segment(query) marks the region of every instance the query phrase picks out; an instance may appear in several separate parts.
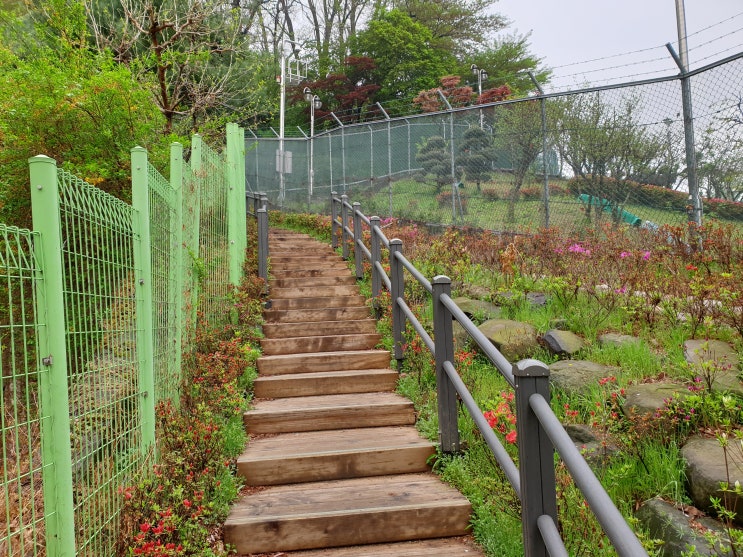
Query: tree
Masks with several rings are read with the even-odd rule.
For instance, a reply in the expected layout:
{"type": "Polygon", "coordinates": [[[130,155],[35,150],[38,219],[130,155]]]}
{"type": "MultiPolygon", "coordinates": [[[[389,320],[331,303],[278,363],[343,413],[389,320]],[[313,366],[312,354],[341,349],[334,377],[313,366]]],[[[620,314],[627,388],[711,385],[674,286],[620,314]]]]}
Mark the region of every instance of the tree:
{"type": "Polygon", "coordinates": [[[478,126],[472,126],[464,132],[462,140],[459,144],[459,154],[456,160],[457,167],[461,167],[467,180],[476,182],[477,191],[481,191],[481,182],[489,179],[491,166],[493,155],[493,147],[491,139],[487,133],[478,126]]]}
{"type": "Polygon", "coordinates": [[[433,178],[436,186],[436,192],[440,193],[444,185],[451,182],[452,178],[451,173],[451,153],[449,143],[442,136],[431,136],[420,146],[416,155],[416,162],[421,165],[422,170],[418,178],[425,180],[430,174],[433,178]]]}
{"type": "Polygon", "coordinates": [[[357,34],[353,43],[352,51],[355,55],[368,57],[374,60],[376,67],[372,73],[372,81],[381,86],[376,98],[382,101],[411,98],[420,91],[436,86],[440,76],[451,74],[456,65],[456,61],[452,54],[437,49],[432,46],[433,37],[430,29],[412,19],[400,10],[383,11],[379,10],[369,23],[367,29],[357,34]]]}
{"type": "Polygon", "coordinates": [[[391,5],[407,14],[411,18],[431,31],[431,43],[434,48],[447,52],[460,59],[468,58],[495,33],[503,29],[508,21],[491,11],[497,0],[438,0],[434,2],[427,0],[394,0],[391,5]]]}
{"type": "MultiPolygon", "coordinates": [[[[616,222],[620,218],[622,206],[629,200],[630,190],[621,187],[622,182],[638,175],[646,174],[662,160],[663,142],[638,123],[637,114],[641,107],[641,99],[633,96],[620,99],[614,104],[606,103],[600,92],[570,97],[552,105],[555,110],[556,126],[555,143],[563,160],[569,165],[574,175],[580,178],[581,192],[589,196],[586,212],[589,219],[593,205],[601,206],[608,202],[612,209],[612,214],[616,222]]],[[[601,218],[602,210],[595,210],[596,220],[601,218]]]]}
{"type": "Polygon", "coordinates": [[[513,174],[513,181],[508,201],[507,222],[515,222],[515,205],[520,195],[521,187],[530,167],[542,150],[541,112],[539,102],[535,100],[527,100],[499,107],[494,133],[494,141],[496,149],[507,154],[513,174]]]}

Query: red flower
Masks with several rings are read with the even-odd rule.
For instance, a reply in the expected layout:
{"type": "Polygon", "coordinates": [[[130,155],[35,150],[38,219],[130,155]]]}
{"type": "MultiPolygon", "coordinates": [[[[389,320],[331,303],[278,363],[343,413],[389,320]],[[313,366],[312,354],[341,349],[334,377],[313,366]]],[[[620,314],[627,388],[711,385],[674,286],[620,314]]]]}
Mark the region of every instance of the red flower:
{"type": "Polygon", "coordinates": [[[517,436],[517,432],[514,430],[515,431],[510,431],[505,437],[506,441],[515,445],[517,436]]]}
{"type": "Polygon", "coordinates": [[[150,529],[150,524],[147,522],[145,522],[140,524],[140,531],[144,533],[148,532],[150,529]]]}
{"type": "Polygon", "coordinates": [[[189,499],[185,499],[183,500],[183,504],[186,508],[190,508],[192,504],[192,503],[189,499]]]}

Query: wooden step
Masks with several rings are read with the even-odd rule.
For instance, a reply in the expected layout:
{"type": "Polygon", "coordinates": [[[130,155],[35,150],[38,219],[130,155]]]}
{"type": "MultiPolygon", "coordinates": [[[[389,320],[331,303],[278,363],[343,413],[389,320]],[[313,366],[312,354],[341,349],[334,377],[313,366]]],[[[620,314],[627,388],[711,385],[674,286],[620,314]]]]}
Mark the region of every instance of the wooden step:
{"type": "Polygon", "coordinates": [[[345,277],[352,276],[347,264],[344,262],[342,263],[335,263],[327,267],[311,269],[279,268],[271,267],[271,276],[277,279],[286,278],[293,278],[335,276],[341,276],[345,277]]]}
{"type": "Polygon", "coordinates": [[[485,553],[475,543],[470,537],[447,538],[385,544],[379,544],[292,552],[286,553],[284,557],[485,557],[485,553]]]}
{"type": "Polygon", "coordinates": [[[319,321],[338,321],[346,319],[353,320],[367,319],[370,315],[370,310],[366,307],[356,306],[358,307],[315,309],[285,310],[275,310],[273,309],[264,311],[264,318],[267,323],[298,323],[306,321],[318,322],[319,321]]]}
{"type": "Polygon", "coordinates": [[[372,369],[383,369],[389,367],[391,358],[389,351],[383,350],[363,350],[361,351],[343,351],[301,354],[293,354],[269,356],[262,356],[258,358],[257,363],[258,370],[261,375],[268,375],[323,372],[332,371],[372,369]]]}
{"type": "Polygon", "coordinates": [[[359,293],[358,286],[353,285],[308,286],[281,288],[274,287],[270,291],[270,296],[272,300],[291,298],[331,297],[341,297],[357,295],[359,293]]]}
{"type": "Polygon", "coordinates": [[[247,496],[234,505],[224,526],[225,541],[235,547],[238,553],[256,553],[343,546],[464,535],[468,527],[471,505],[461,494],[431,474],[399,475],[270,487],[247,496]]]}
{"type": "Polygon", "coordinates": [[[276,299],[270,298],[270,309],[278,309],[282,310],[291,309],[311,309],[332,308],[365,306],[365,298],[360,295],[354,295],[352,296],[311,297],[305,298],[292,298],[276,299]]]}
{"type": "Polygon", "coordinates": [[[260,342],[263,354],[268,355],[293,354],[351,350],[364,350],[374,348],[381,339],[381,335],[377,333],[357,333],[359,334],[315,336],[269,339],[264,337],[260,342]]]}
{"type": "Polygon", "coordinates": [[[428,459],[436,452],[433,444],[421,438],[414,426],[351,429],[317,432],[291,433],[252,440],[237,462],[238,471],[250,486],[283,484],[422,472],[428,470],[428,459]]]}
{"type": "Polygon", "coordinates": [[[356,285],[356,278],[347,272],[336,275],[330,275],[310,277],[295,277],[275,278],[269,281],[269,288],[294,288],[324,286],[351,285],[356,285]]]}
{"type": "Polygon", "coordinates": [[[396,386],[399,376],[397,372],[389,369],[366,369],[363,370],[337,371],[259,376],[254,382],[254,395],[258,398],[277,398],[300,397],[327,394],[342,394],[393,391],[396,386]]]}
{"type": "Polygon", "coordinates": [[[315,250],[311,247],[305,248],[304,254],[300,253],[299,254],[275,255],[269,249],[269,253],[271,264],[280,263],[289,263],[295,266],[299,266],[306,264],[314,265],[318,263],[323,264],[335,259],[340,260],[337,255],[309,254],[307,252],[315,250]]]}
{"type": "Polygon", "coordinates": [[[415,420],[413,405],[408,399],[394,393],[369,393],[314,396],[268,400],[256,400],[252,409],[244,413],[243,417],[246,430],[251,434],[278,433],[386,426],[395,425],[413,425],[415,420]]]}
{"type": "Polygon", "coordinates": [[[369,318],[358,320],[330,321],[318,321],[314,322],[310,321],[295,323],[267,323],[262,326],[263,332],[266,337],[271,339],[295,337],[337,335],[363,333],[376,333],[376,320],[369,318]]]}

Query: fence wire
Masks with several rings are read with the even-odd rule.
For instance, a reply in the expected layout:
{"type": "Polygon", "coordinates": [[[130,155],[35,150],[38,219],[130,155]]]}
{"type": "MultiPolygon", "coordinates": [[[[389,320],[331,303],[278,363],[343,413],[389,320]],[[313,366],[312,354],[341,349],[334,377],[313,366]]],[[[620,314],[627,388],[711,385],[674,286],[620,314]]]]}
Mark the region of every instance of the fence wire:
{"type": "MultiPolygon", "coordinates": [[[[247,139],[247,187],[254,192],[267,192],[271,203],[289,209],[327,211],[330,190],[361,200],[365,213],[402,218],[439,225],[457,224],[500,231],[519,232],[546,225],[568,230],[610,222],[655,228],[665,224],[677,225],[689,220],[689,185],[680,77],[675,77],[469,107],[431,113],[386,120],[347,122],[340,128],[319,131],[312,139],[290,138],[285,139],[284,188],[280,188],[279,139],[259,138],[247,139]],[[309,158],[311,140],[314,158],[309,158]],[[313,188],[309,197],[310,174],[313,188]]],[[[740,92],[743,80],[743,53],[690,74],[696,161],[694,165],[706,217],[743,222],[743,110],[740,92]]]]}
{"type": "Polygon", "coordinates": [[[0,462],[2,493],[0,500],[0,555],[36,556],[45,554],[44,506],[42,476],[41,432],[48,417],[41,413],[39,401],[39,382],[44,369],[36,359],[37,331],[40,319],[35,310],[35,285],[40,267],[34,256],[33,242],[39,238],[29,231],[0,225],[0,307],[4,308],[0,316],[0,430],[2,434],[0,462]]]}

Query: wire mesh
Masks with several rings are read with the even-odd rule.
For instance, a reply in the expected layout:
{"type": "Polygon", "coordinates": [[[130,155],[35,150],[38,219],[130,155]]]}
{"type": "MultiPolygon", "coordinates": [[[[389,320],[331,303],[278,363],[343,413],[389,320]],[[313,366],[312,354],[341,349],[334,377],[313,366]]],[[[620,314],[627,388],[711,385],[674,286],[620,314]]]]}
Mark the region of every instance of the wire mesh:
{"type": "Polygon", "coordinates": [[[199,258],[202,267],[201,276],[201,289],[199,299],[199,310],[204,316],[206,322],[213,324],[223,322],[224,316],[228,313],[229,295],[229,259],[227,206],[229,185],[224,157],[204,144],[202,152],[202,172],[200,189],[199,258]]]}
{"type": "Polygon", "coordinates": [[[46,556],[42,471],[42,461],[40,437],[43,423],[48,417],[41,415],[39,401],[39,380],[45,369],[36,358],[38,316],[35,311],[35,283],[39,266],[34,258],[33,245],[36,236],[29,231],[0,225],[0,373],[0,431],[2,435],[2,451],[0,462],[2,493],[0,500],[0,555],[46,556]]]}
{"type": "Polygon", "coordinates": [[[175,250],[181,249],[179,232],[182,226],[177,220],[175,191],[168,182],[152,165],[148,163],[150,218],[150,240],[153,298],[153,325],[154,375],[156,402],[166,399],[175,401],[179,400],[181,376],[179,365],[180,344],[175,341],[178,333],[177,312],[177,305],[183,302],[179,292],[177,276],[183,270],[175,268],[175,250]]]}
{"type": "Polygon", "coordinates": [[[72,444],[72,461],[77,555],[114,555],[121,501],[116,492],[143,463],[139,447],[139,394],[136,346],[135,293],[133,256],[132,207],[64,171],[59,170],[62,252],[64,270],[64,294],[69,372],[69,390],[72,444]]]}
{"type": "MultiPolygon", "coordinates": [[[[362,122],[319,133],[313,138],[284,140],[292,165],[285,167],[283,192],[279,191],[278,140],[271,138],[248,139],[247,184],[252,191],[265,191],[272,203],[289,209],[327,211],[330,190],[345,193],[363,204],[365,213],[408,219],[438,225],[455,224],[508,232],[526,232],[545,225],[571,230],[610,222],[654,229],[666,224],[677,225],[689,220],[689,173],[685,145],[684,110],[679,76],[668,78],[462,108],[401,118],[362,122]],[[312,197],[307,195],[310,171],[314,177],[312,197]],[[310,141],[314,142],[312,162],[308,157],[310,141]]],[[[697,160],[694,166],[706,216],[737,222],[743,221],[743,156],[743,99],[740,95],[743,59],[743,53],[690,74],[697,160]]]]}

